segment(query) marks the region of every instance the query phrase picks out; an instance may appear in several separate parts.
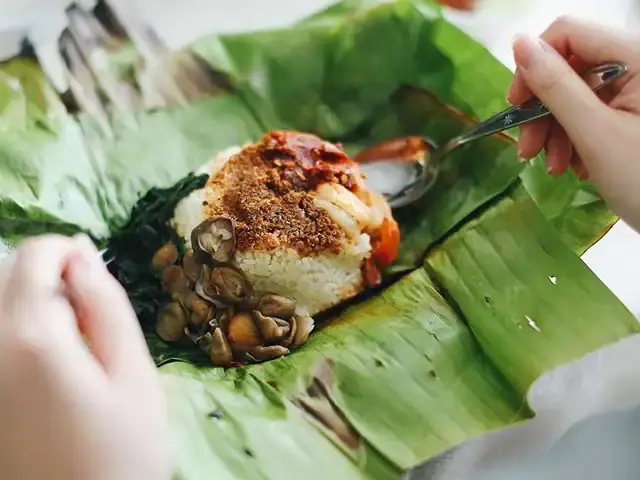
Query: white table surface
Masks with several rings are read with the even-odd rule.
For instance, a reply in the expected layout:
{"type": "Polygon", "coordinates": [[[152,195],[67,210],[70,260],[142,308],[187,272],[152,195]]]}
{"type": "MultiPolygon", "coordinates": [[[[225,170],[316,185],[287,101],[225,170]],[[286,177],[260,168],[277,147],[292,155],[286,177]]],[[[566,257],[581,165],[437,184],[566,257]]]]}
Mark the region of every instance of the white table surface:
{"type": "MultiPolygon", "coordinates": [[[[640,446],[640,338],[633,338],[591,356],[576,364],[567,366],[540,379],[531,391],[530,402],[539,415],[525,426],[504,430],[469,443],[425,467],[419,478],[492,480],[567,479],[640,479],[640,458],[636,459],[636,446],[640,446]],[[631,409],[621,413],[607,413],[597,417],[593,415],[618,409],[631,409]]],[[[117,0],[121,8],[134,10],[149,7],[147,18],[169,45],[180,46],[205,33],[245,31],[286,25],[333,2],[328,0],[211,0],[117,0]]],[[[480,0],[481,9],[473,15],[452,13],[449,18],[491,49],[495,56],[508,66],[513,67],[510,48],[511,39],[518,32],[539,33],[557,16],[567,14],[585,17],[621,28],[637,28],[640,24],[639,0],[480,0]]],[[[636,315],[640,315],[640,286],[636,279],[640,266],[640,236],[620,221],[583,259],[599,277],[636,315]]],[[[0,0],[0,57],[14,51],[27,29],[41,45],[46,45],[64,23],[62,9],[68,0],[0,0]]]]}

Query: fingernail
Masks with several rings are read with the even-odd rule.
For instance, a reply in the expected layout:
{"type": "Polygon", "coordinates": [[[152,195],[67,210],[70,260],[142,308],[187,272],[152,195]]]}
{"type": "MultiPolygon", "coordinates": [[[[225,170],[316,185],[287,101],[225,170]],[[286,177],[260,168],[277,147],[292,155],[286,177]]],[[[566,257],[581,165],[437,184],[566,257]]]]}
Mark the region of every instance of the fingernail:
{"type": "Polygon", "coordinates": [[[517,154],[520,159],[521,162],[525,162],[530,160],[534,158],[537,154],[538,153],[531,154],[527,154],[524,150],[522,146],[524,137],[522,133],[526,131],[521,128],[520,133],[520,139],[517,146],[517,154]]]}
{"type": "Polygon", "coordinates": [[[538,38],[534,38],[527,35],[517,35],[513,43],[514,53],[514,58],[518,67],[525,71],[529,69],[535,57],[539,55],[547,49],[544,45],[549,45],[545,42],[538,38]]]}
{"type": "Polygon", "coordinates": [[[517,153],[519,157],[523,158],[527,158],[524,154],[522,144],[522,131],[521,129],[520,140],[520,141],[517,146],[517,153]]]}

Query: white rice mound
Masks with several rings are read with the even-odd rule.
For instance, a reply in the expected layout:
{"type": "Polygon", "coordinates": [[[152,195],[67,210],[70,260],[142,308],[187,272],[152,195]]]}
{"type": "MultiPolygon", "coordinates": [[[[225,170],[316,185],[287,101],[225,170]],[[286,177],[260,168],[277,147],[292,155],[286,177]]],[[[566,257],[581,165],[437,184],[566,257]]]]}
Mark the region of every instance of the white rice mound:
{"type": "MultiPolygon", "coordinates": [[[[190,239],[191,231],[206,219],[206,215],[203,206],[204,198],[211,198],[211,185],[205,185],[205,187],[194,191],[178,203],[171,222],[172,226],[179,236],[183,238],[188,249],[192,247],[190,239]]],[[[230,147],[217,154],[211,161],[206,163],[196,171],[196,175],[201,175],[206,174],[212,176],[216,175],[224,166],[231,157],[241,151],[242,147],[230,147]]]]}
{"type": "Polygon", "coordinates": [[[236,254],[236,264],[247,276],[258,292],[271,293],[287,296],[294,299],[298,306],[298,313],[313,315],[329,308],[359,293],[363,288],[361,268],[362,263],[369,254],[370,244],[368,235],[362,234],[357,244],[345,245],[340,254],[322,254],[309,257],[301,257],[296,250],[286,249],[270,252],[245,252],[236,254]]]}
{"type": "MultiPolygon", "coordinates": [[[[236,252],[234,264],[243,271],[258,293],[271,293],[286,296],[296,301],[298,314],[314,315],[356,295],[364,289],[364,283],[361,268],[365,259],[369,257],[371,250],[369,234],[362,233],[355,238],[345,235],[340,254],[326,253],[303,257],[294,249],[286,248],[273,251],[258,251],[236,252]]],[[[190,231],[207,218],[202,204],[206,196],[209,201],[215,193],[208,191],[205,196],[205,190],[213,187],[207,186],[202,189],[194,192],[180,202],[176,209],[172,223],[173,227],[190,249],[190,231]]],[[[197,172],[215,175],[224,165],[229,158],[240,151],[241,147],[233,147],[218,154],[213,160],[197,172]]]]}

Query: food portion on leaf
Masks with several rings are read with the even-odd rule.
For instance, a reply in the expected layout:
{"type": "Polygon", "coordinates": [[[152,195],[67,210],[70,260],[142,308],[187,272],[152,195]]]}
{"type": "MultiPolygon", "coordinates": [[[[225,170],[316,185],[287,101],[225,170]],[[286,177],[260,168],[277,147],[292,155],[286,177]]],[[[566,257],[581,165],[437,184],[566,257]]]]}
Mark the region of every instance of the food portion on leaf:
{"type": "Polygon", "coordinates": [[[360,151],[355,158],[358,163],[370,163],[393,160],[401,161],[410,163],[419,162],[423,163],[427,161],[429,152],[435,147],[423,137],[417,136],[409,136],[390,139],[375,144],[360,151]]]}
{"type": "MultiPolygon", "coordinates": [[[[410,468],[464,441],[534,416],[526,401],[529,386],[540,374],[638,331],[636,320],[558,240],[553,225],[576,250],[593,242],[611,219],[603,201],[570,174],[560,179],[547,176],[542,158],[532,164],[519,163],[514,143],[505,136],[483,139],[453,153],[441,168],[437,184],[418,202],[393,213],[402,230],[400,252],[387,273],[411,273],[335,318],[292,356],[235,369],[200,367],[266,359],[292,349],[313,329],[314,309],[331,304],[324,295],[328,284],[336,303],[348,293],[337,288],[348,271],[355,286],[379,282],[380,266],[396,255],[398,228],[389,215],[379,228],[363,228],[359,210],[345,209],[333,196],[334,185],[320,193],[317,183],[331,173],[340,186],[343,164],[340,148],[322,148],[335,154],[338,167],[309,172],[307,164],[297,165],[299,145],[288,145],[294,155],[261,159],[268,168],[291,173],[308,187],[289,193],[308,199],[297,208],[322,204],[344,236],[332,237],[347,258],[359,238],[368,234],[370,255],[361,252],[351,264],[334,262],[315,276],[301,275],[332,252],[300,255],[295,243],[269,215],[284,195],[266,191],[263,210],[241,219],[222,198],[234,190],[215,180],[229,176],[238,195],[255,179],[253,166],[234,176],[231,165],[247,162],[237,147],[224,154],[207,186],[181,205],[194,216],[178,234],[169,224],[180,201],[206,184],[208,175],[191,175],[211,153],[255,139],[269,129],[295,128],[338,141],[358,160],[374,161],[394,152],[412,162],[424,159],[406,150],[426,136],[440,144],[504,106],[504,95],[513,74],[423,0],[345,1],[290,29],[203,38],[183,52],[171,52],[145,41],[146,31],[115,52],[79,30],[87,24],[72,23],[72,42],[60,41],[66,66],[86,92],[98,92],[97,115],[68,100],[72,93],[32,87],[47,82],[34,61],[3,64],[5,99],[0,124],[9,129],[0,140],[0,233],[10,246],[29,234],[85,230],[104,242],[114,260],[108,266],[128,292],[161,375],[168,399],[177,478],[323,478],[317,465],[331,465],[334,478],[400,479],[410,468]],[[293,293],[259,286],[271,272],[254,270],[279,252],[285,260],[294,252],[299,263],[270,263],[268,268],[285,265],[293,293]],[[267,251],[256,241],[248,249],[256,259],[251,269],[236,260],[247,257],[247,226],[272,225],[264,234],[267,251]],[[529,192],[544,215],[522,200],[529,192]],[[124,109],[128,92],[135,96],[130,109],[124,109]],[[314,290],[311,300],[297,293],[314,290]],[[109,55],[108,65],[96,61],[109,55]]],[[[369,208],[381,200],[351,186],[342,185],[369,208]]]]}
{"type": "Polygon", "coordinates": [[[172,298],[159,312],[156,331],[167,343],[191,339],[208,355],[214,365],[227,366],[276,358],[305,343],[314,326],[313,316],[381,283],[381,269],[395,260],[399,246],[399,229],[384,198],[366,188],[359,166],[337,145],[326,142],[314,135],[293,131],[270,131],[256,144],[224,150],[201,170],[210,176],[205,186],[193,192],[178,204],[171,225],[184,241],[186,252],[179,262],[175,245],[166,244],[154,254],[152,265],[161,271],[163,288],[172,298]]]}

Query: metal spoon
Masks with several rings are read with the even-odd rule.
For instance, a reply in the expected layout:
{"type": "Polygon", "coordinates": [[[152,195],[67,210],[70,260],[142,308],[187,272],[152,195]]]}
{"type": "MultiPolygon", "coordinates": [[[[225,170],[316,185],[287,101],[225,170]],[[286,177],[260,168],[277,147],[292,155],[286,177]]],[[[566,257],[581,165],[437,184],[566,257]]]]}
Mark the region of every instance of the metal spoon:
{"type": "MultiPolygon", "coordinates": [[[[426,162],[407,162],[405,158],[381,158],[371,163],[363,163],[361,167],[363,172],[368,178],[369,187],[383,194],[393,209],[408,205],[418,200],[432,187],[436,180],[443,160],[450,153],[461,146],[478,139],[504,131],[529,122],[549,116],[551,113],[536,97],[521,106],[511,107],[476,125],[471,129],[452,139],[439,148],[428,138],[424,139],[430,147],[426,162]],[[399,180],[399,185],[391,185],[393,179],[399,180]]],[[[599,66],[587,71],[582,75],[593,91],[597,91],[627,73],[627,66],[618,62],[599,66]]]]}

